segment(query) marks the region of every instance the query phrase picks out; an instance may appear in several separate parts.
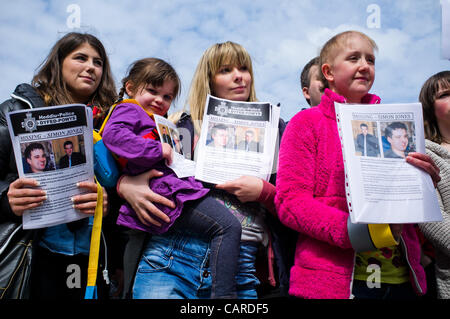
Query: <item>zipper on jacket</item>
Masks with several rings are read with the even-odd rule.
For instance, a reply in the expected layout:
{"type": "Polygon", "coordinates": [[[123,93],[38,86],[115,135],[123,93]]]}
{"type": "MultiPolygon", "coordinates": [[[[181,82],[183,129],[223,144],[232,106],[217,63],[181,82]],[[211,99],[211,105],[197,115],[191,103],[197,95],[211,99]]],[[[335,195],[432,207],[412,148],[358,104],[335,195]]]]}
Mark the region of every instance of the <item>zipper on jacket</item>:
{"type": "Polygon", "coordinates": [[[14,94],[13,92],[10,96],[27,104],[30,108],[31,109],[33,109],[33,105],[27,100],[19,96],[14,94]]]}
{"type": "Polygon", "coordinates": [[[22,225],[20,225],[16,227],[16,228],[9,236],[5,241],[6,242],[2,243],[2,247],[0,249],[0,256],[7,248],[9,243],[13,238],[18,231],[22,228],[22,225]]]}
{"type": "Polygon", "coordinates": [[[407,249],[406,245],[402,237],[400,237],[400,241],[405,255],[405,259],[411,272],[412,276],[414,280],[414,285],[415,283],[416,288],[420,294],[423,294],[423,292],[422,288],[419,283],[415,272],[409,261],[407,249]]]}

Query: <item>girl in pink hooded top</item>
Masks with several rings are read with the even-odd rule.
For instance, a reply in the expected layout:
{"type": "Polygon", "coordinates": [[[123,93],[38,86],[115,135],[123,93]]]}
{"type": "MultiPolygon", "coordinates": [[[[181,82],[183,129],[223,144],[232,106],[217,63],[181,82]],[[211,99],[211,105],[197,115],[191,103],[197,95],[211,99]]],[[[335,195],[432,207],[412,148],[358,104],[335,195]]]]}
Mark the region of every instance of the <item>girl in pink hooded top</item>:
{"type": "MultiPolygon", "coordinates": [[[[320,55],[320,66],[326,89],[318,106],[299,112],[289,123],[283,136],[280,149],[275,202],[280,220],[289,227],[299,232],[294,265],[291,269],[289,294],[303,298],[333,298],[368,297],[393,297],[393,295],[375,295],[391,290],[371,289],[366,297],[359,288],[352,291],[355,281],[366,285],[366,281],[357,280],[357,270],[368,265],[371,256],[364,253],[382,248],[378,253],[391,259],[396,252],[405,263],[394,278],[409,282],[401,286],[412,291],[410,281],[416,293],[423,294],[426,290],[425,274],[420,262],[420,244],[412,225],[371,225],[351,224],[345,194],[345,178],[344,167],[333,102],[375,104],[380,103],[380,98],[368,93],[373,83],[375,74],[375,53],[376,45],[373,40],[361,33],[354,31],[348,31],[335,36],[324,45],[320,55]]],[[[409,163],[426,170],[432,177],[435,182],[439,180],[439,171],[430,158],[424,154],[410,153],[407,159],[409,163]]],[[[381,274],[382,287],[387,286],[383,282],[384,275],[382,267],[381,274]]]]}

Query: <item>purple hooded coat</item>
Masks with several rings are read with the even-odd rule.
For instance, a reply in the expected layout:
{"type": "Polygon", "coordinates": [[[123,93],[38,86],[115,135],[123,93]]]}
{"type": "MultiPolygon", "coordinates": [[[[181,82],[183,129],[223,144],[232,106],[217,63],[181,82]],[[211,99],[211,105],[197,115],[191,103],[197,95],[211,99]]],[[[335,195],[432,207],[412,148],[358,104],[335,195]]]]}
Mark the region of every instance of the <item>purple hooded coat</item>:
{"type": "Polygon", "coordinates": [[[151,190],[173,201],[177,205],[174,209],[155,203],[156,206],[170,218],[170,222],[166,223],[155,217],[161,224],[160,228],[154,225],[148,226],[141,223],[132,207],[127,203],[121,206],[117,223],[119,225],[156,234],[161,234],[167,231],[181,213],[184,202],[201,198],[210,191],[203,187],[202,183],[195,180],[194,177],[178,178],[174,172],[165,165],[162,154],[162,145],[160,141],[143,137],[157,127],[154,121],[136,102],[128,100],[116,106],[104,129],[102,137],[104,143],[108,149],[119,157],[128,160],[122,174],[133,175],[138,175],[151,169],[163,172],[163,176],[151,179],[148,184],[151,190]]]}

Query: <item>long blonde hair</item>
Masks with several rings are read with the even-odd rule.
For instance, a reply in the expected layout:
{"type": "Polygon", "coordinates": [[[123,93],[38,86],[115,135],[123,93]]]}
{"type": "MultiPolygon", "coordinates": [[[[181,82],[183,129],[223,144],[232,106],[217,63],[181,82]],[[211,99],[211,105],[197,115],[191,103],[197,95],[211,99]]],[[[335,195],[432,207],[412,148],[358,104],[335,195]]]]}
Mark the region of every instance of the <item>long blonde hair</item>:
{"type": "Polygon", "coordinates": [[[214,77],[223,65],[230,65],[243,66],[247,67],[252,79],[248,101],[252,102],[257,100],[254,85],[254,79],[251,58],[245,48],[238,44],[230,41],[223,43],[216,43],[206,50],[201,59],[197,67],[192,80],[187,100],[183,111],[170,117],[176,123],[182,112],[187,112],[189,107],[192,123],[193,121],[195,132],[199,135],[201,131],[201,127],[206,99],[208,94],[213,94],[212,89],[212,82],[214,77]]]}

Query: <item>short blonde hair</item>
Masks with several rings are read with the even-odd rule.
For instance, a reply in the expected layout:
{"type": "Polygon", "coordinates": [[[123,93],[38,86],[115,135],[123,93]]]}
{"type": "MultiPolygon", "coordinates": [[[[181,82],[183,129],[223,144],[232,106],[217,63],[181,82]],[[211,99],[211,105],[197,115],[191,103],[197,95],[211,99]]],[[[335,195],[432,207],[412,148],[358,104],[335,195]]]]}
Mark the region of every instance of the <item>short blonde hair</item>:
{"type": "Polygon", "coordinates": [[[252,79],[248,101],[252,102],[257,101],[255,92],[253,71],[251,58],[245,48],[238,44],[230,41],[223,43],[217,43],[206,50],[201,58],[194,74],[185,107],[183,111],[190,109],[190,113],[196,133],[200,134],[206,99],[208,94],[213,94],[212,89],[212,82],[214,77],[223,65],[228,65],[245,66],[248,70],[252,79]]]}
{"type": "Polygon", "coordinates": [[[328,83],[325,77],[322,72],[322,67],[325,63],[332,64],[332,63],[339,52],[345,45],[347,40],[354,36],[358,36],[368,41],[372,47],[374,51],[378,51],[378,47],[375,41],[364,33],[358,31],[350,30],[338,34],[334,36],[325,43],[321,50],[319,57],[319,61],[320,77],[324,85],[324,87],[328,87],[328,83]]]}

